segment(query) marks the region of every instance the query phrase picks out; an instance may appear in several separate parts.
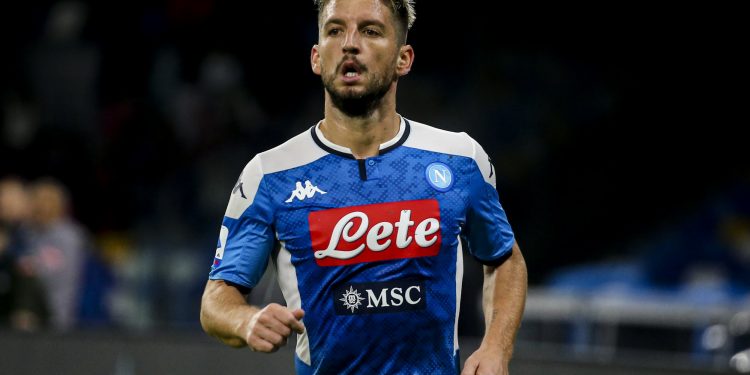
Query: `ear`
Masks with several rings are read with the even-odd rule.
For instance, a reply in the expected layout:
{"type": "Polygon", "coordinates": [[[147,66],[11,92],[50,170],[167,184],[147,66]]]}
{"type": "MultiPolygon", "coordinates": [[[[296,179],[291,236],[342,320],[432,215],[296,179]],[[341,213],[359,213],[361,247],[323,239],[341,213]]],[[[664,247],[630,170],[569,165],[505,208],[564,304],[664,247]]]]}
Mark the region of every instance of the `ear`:
{"type": "Polygon", "coordinates": [[[313,45],[313,46],[311,50],[311,54],[310,58],[312,71],[317,75],[321,75],[320,59],[320,55],[318,50],[318,46],[317,44],[313,45]]]}
{"type": "Polygon", "coordinates": [[[414,59],[415,55],[412,46],[407,44],[400,47],[399,54],[396,67],[398,76],[403,76],[409,73],[411,69],[414,59]]]}

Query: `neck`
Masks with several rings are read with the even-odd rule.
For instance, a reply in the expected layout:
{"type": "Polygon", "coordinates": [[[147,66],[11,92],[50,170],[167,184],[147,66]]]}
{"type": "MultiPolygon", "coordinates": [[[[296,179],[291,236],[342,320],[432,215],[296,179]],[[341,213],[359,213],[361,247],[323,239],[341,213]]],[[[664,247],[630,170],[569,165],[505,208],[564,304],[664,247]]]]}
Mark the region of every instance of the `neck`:
{"type": "Polygon", "coordinates": [[[395,98],[387,94],[380,105],[366,117],[351,117],[342,112],[332,104],[326,92],[325,117],[320,126],[320,130],[327,139],[335,144],[349,148],[355,157],[359,159],[375,156],[379,154],[379,146],[397,135],[400,127],[400,119],[395,109],[395,98]]]}

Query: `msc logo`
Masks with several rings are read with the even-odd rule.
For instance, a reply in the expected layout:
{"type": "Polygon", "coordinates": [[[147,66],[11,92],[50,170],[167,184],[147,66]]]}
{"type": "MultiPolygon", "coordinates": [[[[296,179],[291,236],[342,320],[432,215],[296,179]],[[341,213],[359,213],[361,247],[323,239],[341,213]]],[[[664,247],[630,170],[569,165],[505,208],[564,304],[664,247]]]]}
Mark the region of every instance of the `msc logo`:
{"type": "Polygon", "coordinates": [[[346,283],[334,290],[333,297],[336,314],[341,315],[349,315],[398,312],[424,309],[426,305],[426,298],[423,280],[412,279],[373,283],[346,283]]]}

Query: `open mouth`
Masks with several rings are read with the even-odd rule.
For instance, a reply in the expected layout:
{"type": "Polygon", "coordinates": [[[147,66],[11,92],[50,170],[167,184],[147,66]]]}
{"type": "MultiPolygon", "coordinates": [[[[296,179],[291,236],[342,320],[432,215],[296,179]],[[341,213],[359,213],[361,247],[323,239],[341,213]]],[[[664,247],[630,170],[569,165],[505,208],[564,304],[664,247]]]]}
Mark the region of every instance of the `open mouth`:
{"type": "Polygon", "coordinates": [[[355,78],[359,76],[362,72],[362,67],[356,62],[351,60],[343,63],[341,69],[343,76],[347,78],[355,78]]]}

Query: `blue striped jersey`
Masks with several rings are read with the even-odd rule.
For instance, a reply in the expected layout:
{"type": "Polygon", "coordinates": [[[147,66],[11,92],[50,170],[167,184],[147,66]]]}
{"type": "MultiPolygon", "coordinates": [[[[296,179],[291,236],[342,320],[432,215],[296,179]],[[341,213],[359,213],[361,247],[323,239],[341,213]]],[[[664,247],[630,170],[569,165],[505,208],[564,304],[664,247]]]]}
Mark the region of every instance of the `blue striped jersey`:
{"type": "Polygon", "coordinates": [[[501,262],[510,252],[515,239],[496,191],[494,169],[484,149],[467,134],[450,132],[402,118],[398,136],[380,146],[379,156],[356,160],[349,149],[327,141],[317,125],[275,148],[256,155],[244,169],[231,194],[220,232],[218,246],[209,279],[226,281],[247,289],[256,286],[270,259],[275,263],[280,287],[289,308],[304,308],[305,332],[297,336],[295,358],[297,374],[457,374],[459,364],[457,330],[463,269],[462,248],[484,264],[501,262]]]}

